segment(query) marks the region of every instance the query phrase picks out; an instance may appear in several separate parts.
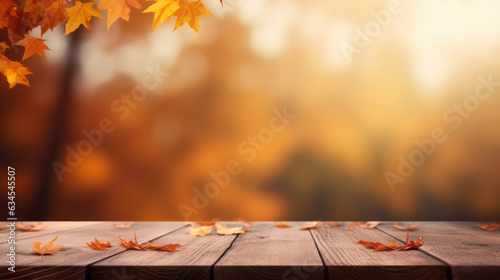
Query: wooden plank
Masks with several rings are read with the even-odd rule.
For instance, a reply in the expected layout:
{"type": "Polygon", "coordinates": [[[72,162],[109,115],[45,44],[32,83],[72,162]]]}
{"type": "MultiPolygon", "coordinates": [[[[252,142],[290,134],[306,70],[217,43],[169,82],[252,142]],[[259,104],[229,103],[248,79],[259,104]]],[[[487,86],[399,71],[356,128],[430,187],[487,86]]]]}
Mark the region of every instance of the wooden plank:
{"type": "MultiPolygon", "coordinates": [[[[59,232],[76,228],[81,227],[89,226],[95,224],[102,223],[100,222],[42,222],[47,225],[45,228],[39,231],[26,231],[16,230],[16,241],[34,237],[39,236],[51,234],[55,232],[59,232]]],[[[8,238],[10,234],[9,227],[7,229],[0,231],[0,244],[8,242],[8,238]]],[[[25,224],[36,224],[36,222],[22,222],[25,224]]],[[[15,224],[19,224],[18,220],[15,224]]]]}
{"type": "MultiPolygon", "coordinates": [[[[88,226],[37,237],[36,240],[47,243],[56,236],[60,235],[55,244],[65,246],[56,254],[43,256],[40,260],[40,256],[33,253],[32,248],[34,238],[24,239],[16,242],[16,272],[13,273],[7,270],[8,263],[4,260],[0,265],[0,279],[11,278],[50,279],[84,279],[86,266],[106,258],[124,251],[125,249],[117,245],[118,235],[123,236],[128,240],[132,239],[135,230],[139,239],[144,242],[151,240],[185,226],[184,223],[167,223],[141,222],[135,224],[130,228],[115,228],[113,223],[105,223],[88,226]],[[115,246],[105,251],[98,251],[90,249],[84,242],[92,241],[95,237],[102,241],[108,239],[115,246]]],[[[5,243],[0,245],[0,252],[8,252],[10,245],[5,243]]]]}
{"type": "Polygon", "coordinates": [[[311,231],[326,266],[327,279],[446,279],[447,271],[446,265],[431,257],[417,250],[401,251],[380,251],[376,252],[355,243],[360,240],[375,241],[385,243],[390,243],[395,239],[377,229],[368,229],[357,227],[351,231],[347,230],[346,227],[328,227],[322,226],[320,229],[311,231]]]}
{"type": "MultiPolygon", "coordinates": [[[[411,232],[411,236],[424,236],[424,245],[419,249],[438,258],[446,263],[451,267],[452,279],[499,279],[500,275],[500,231],[484,231],[478,227],[488,223],[470,222],[415,222],[420,227],[415,231],[411,232]]],[[[393,227],[391,222],[380,226],[381,230],[401,240],[406,239],[406,233],[393,227]]],[[[411,223],[403,222],[403,226],[411,223]]]]}
{"type": "Polygon", "coordinates": [[[219,258],[220,258],[236,237],[236,235],[226,236],[216,235],[214,228],[212,233],[203,237],[190,235],[185,229],[181,229],[158,239],[153,241],[159,244],[176,243],[183,245],[183,247],[178,248],[176,252],[148,251],[147,252],[130,250],[97,263],[90,267],[92,279],[111,279],[117,275],[131,279],[210,279],[211,268],[219,258]]]}
{"type": "Polygon", "coordinates": [[[303,231],[298,228],[303,223],[291,223],[293,228],[275,228],[271,222],[260,222],[255,224],[251,231],[238,236],[232,246],[214,267],[214,279],[303,279],[313,280],[318,279],[323,279],[324,273],[322,261],[311,235],[308,230],[303,231]]]}

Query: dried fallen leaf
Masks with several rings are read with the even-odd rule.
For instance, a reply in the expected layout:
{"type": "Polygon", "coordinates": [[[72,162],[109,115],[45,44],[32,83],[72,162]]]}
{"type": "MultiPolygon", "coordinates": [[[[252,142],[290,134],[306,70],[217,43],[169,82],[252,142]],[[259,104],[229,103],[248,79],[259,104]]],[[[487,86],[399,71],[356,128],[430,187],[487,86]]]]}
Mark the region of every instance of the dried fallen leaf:
{"type": "Polygon", "coordinates": [[[250,229],[246,227],[231,227],[231,228],[221,224],[217,223],[215,223],[216,231],[217,234],[225,235],[240,234],[246,233],[250,229]]]}
{"type": "Polygon", "coordinates": [[[119,236],[120,242],[119,240],[119,245],[127,249],[135,249],[144,251],[147,249],[143,247],[143,246],[139,244],[137,240],[136,234],[134,231],[134,241],[126,241],[123,237],[119,236]]]}
{"type": "Polygon", "coordinates": [[[306,222],[306,223],[302,225],[300,229],[303,230],[311,229],[315,229],[319,228],[319,226],[323,223],[319,221],[315,221],[313,222],[306,222]]]}
{"type": "Polygon", "coordinates": [[[241,218],[239,218],[236,220],[243,223],[245,227],[250,228],[253,226],[253,222],[250,222],[240,217],[241,218]]]}
{"type": "Polygon", "coordinates": [[[182,245],[178,244],[171,244],[159,245],[153,242],[147,242],[145,246],[147,249],[154,250],[164,251],[175,252],[175,249],[179,247],[182,247],[182,245]]]}
{"type": "Polygon", "coordinates": [[[363,222],[358,222],[355,221],[351,222],[351,223],[347,229],[350,230],[352,230],[357,226],[365,223],[363,222]]]}
{"type": "Polygon", "coordinates": [[[57,253],[63,246],[62,245],[56,246],[54,248],[54,243],[58,237],[57,235],[53,240],[46,244],[44,244],[40,241],[34,240],[34,245],[32,248],[36,253],[40,255],[40,260],[43,255],[49,255],[57,253]]]}
{"type": "Polygon", "coordinates": [[[274,222],[274,226],[280,228],[290,228],[291,226],[291,225],[285,222],[274,222]]]}
{"type": "Polygon", "coordinates": [[[421,246],[423,245],[423,237],[421,237],[415,241],[409,241],[409,233],[407,233],[407,237],[405,245],[399,246],[401,245],[398,245],[396,240],[395,240],[390,244],[385,244],[378,242],[372,242],[364,240],[359,240],[357,243],[367,248],[374,249],[374,251],[401,250],[405,250],[416,249],[421,246]]]}
{"type": "Polygon", "coordinates": [[[208,226],[193,226],[188,228],[187,230],[189,233],[190,234],[196,236],[204,236],[210,233],[213,227],[214,226],[210,225],[208,226]]]}
{"type": "Polygon", "coordinates": [[[198,221],[198,224],[201,226],[214,226],[216,222],[220,221],[220,219],[216,218],[215,218],[210,221],[198,221]]]}
{"type": "Polygon", "coordinates": [[[500,229],[500,222],[499,221],[489,224],[481,226],[480,228],[487,231],[494,231],[500,229]]]}
{"type": "Polygon", "coordinates": [[[25,225],[21,224],[17,225],[16,226],[17,229],[23,231],[39,231],[46,227],[46,225],[41,222],[38,222],[37,224],[33,226],[34,225],[25,225]]]}
{"type": "Polygon", "coordinates": [[[90,244],[86,242],[85,243],[91,248],[95,250],[107,250],[108,247],[111,247],[111,245],[109,241],[107,240],[103,242],[100,242],[96,237],[94,242],[90,242],[90,244]]]}
{"type": "Polygon", "coordinates": [[[370,222],[363,223],[358,225],[364,228],[368,228],[371,229],[376,227],[380,224],[382,223],[378,221],[368,221],[370,222]]]}
{"type": "Polygon", "coordinates": [[[412,231],[417,229],[418,227],[418,225],[416,225],[404,227],[399,223],[394,223],[393,226],[398,229],[404,231],[412,231]]]}
{"type": "Polygon", "coordinates": [[[331,227],[339,227],[344,225],[344,222],[323,222],[323,224],[324,224],[331,227]]]}
{"type": "Polygon", "coordinates": [[[121,224],[115,224],[115,228],[129,228],[133,226],[133,223],[125,223],[121,224]]]}

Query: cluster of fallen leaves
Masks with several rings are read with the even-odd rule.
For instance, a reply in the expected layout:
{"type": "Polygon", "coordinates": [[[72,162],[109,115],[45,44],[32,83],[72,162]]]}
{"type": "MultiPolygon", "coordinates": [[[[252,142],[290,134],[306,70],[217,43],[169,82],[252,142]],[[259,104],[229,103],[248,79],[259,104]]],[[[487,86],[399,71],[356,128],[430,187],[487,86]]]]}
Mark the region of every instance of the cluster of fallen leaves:
{"type": "Polygon", "coordinates": [[[187,230],[189,234],[196,236],[204,236],[210,234],[214,226],[216,230],[216,234],[221,235],[226,235],[243,234],[251,230],[253,223],[247,221],[241,218],[240,217],[237,221],[242,223],[244,225],[240,227],[229,227],[223,224],[219,223],[220,219],[214,219],[211,221],[200,221],[191,225],[187,230]]]}
{"type": "MultiPolygon", "coordinates": [[[[128,22],[130,17],[131,7],[142,11],[142,6],[138,0],[102,0],[96,8],[94,8],[95,2],[87,2],[63,0],[0,0],[0,29],[7,28],[7,32],[10,42],[0,42],[0,71],[6,78],[10,88],[18,84],[30,85],[26,75],[33,74],[21,62],[36,53],[45,58],[45,50],[51,50],[44,44],[46,40],[31,36],[30,32],[39,26],[42,34],[53,29],[62,22],[66,21],[66,29],[63,37],[74,31],[82,25],[92,31],[90,20],[95,17],[102,19],[102,15],[98,11],[107,10],[107,25],[108,29],[119,17],[128,22]],[[5,56],[5,51],[15,45],[23,46],[25,50],[21,61],[14,61],[5,56]]],[[[142,12],[145,13],[154,13],[153,30],[165,20],[169,21],[175,15],[176,19],[174,30],[187,23],[194,31],[199,32],[199,17],[204,14],[212,15],[210,11],[205,8],[201,0],[151,0],[155,2],[142,12]]]]}
{"type": "MultiPolygon", "coordinates": [[[[175,252],[175,249],[183,245],[177,244],[171,244],[159,245],[153,242],[148,242],[143,246],[138,242],[137,237],[134,231],[134,237],[133,241],[129,241],[125,240],[122,236],[119,236],[119,245],[127,249],[132,249],[144,251],[149,250],[167,251],[171,252],[175,252]]],[[[108,240],[101,242],[96,238],[94,242],[85,242],[89,247],[95,250],[106,250],[112,246],[108,240]]]]}
{"type": "Polygon", "coordinates": [[[390,244],[385,244],[378,242],[373,242],[364,240],[360,240],[356,243],[370,249],[374,249],[374,251],[379,251],[398,250],[400,251],[405,250],[416,249],[422,246],[424,242],[422,237],[421,237],[415,241],[410,241],[409,238],[409,232],[407,232],[407,237],[405,245],[398,245],[396,239],[390,244]]]}

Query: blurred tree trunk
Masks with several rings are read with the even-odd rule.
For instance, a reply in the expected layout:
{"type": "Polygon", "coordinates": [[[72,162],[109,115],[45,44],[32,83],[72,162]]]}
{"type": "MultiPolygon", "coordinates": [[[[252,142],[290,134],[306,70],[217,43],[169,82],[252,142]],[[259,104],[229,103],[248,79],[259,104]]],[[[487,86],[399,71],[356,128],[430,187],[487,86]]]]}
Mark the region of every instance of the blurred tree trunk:
{"type": "Polygon", "coordinates": [[[46,152],[42,162],[40,178],[38,187],[35,191],[35,198],[30,215],[30,220],[43,220],[48,218],[48,214],[50,210],[50,206],[53,205],[54,191],[54,185],[57,183],[52,165],[53,162],[57,160],[65,140],[68,123],[68,117],[74,96],[73,86],[78,67],[79,55],[79,47],[82,34],[81,27],[68,36],[69,43],[66,52],[59,90],[55,105],[51,122],[52,127],[48,134],[48,143],[46,152]]]}

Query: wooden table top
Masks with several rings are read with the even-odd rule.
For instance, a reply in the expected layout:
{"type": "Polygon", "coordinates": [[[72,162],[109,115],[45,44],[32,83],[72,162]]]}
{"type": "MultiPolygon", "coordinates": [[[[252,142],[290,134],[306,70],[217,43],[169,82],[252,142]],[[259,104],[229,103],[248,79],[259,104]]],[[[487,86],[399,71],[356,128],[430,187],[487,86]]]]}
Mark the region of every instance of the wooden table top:
{"type": "MultiPolygon", "coordinates": [[[[16,272],[8,272],[9,263],[1,261],[0,279],[236,279],[292,279],[296,280],[337,279],[500,279],[500,231],[484,231],[478,227],[489,222],[413,222],[420,227],[410,233],[411,240],[424,236],[424,245],[417,250],[376,252],[355,243],[361,239],[386,243],[391,243],[395,238],[404,243],[407,233],[394,228],[391,222],[385,222],[373,229],[357,227],[352,230],[342,227],[331,227],[323,226],[318,229],[306,230],[299,229],[303,222],[291,222],[291,228],[277,228],[270,222],[256,222],[249,233],[235,235],[217,235],[213,232],[203,237],[190,235],[186,229],[190,226],[183,222],[134,222],[131,228],[115,228],[116,222],[44,222],[48,226],[39,232],[16,231],[16,272]],[[135,233],[141,243],[153,241],[159,244],[178,243],[182,245],[176,252],[127,250],[117,244],[119,235],[130,241],[135,233]],[[58,236],[56,243],[64,247],[55,255],[45,255],[41,258],[31,250],[34,239],[46,243],[58,236]],[[109,240],[113,246],[105,251],[92,250],[84,243],[92,241],[95,237],[102,241],[109,240]]],[[[9,231],[4,229],[0,234],[0,248],[5,261],[12,245],[7,243],[9,231]]]]}

